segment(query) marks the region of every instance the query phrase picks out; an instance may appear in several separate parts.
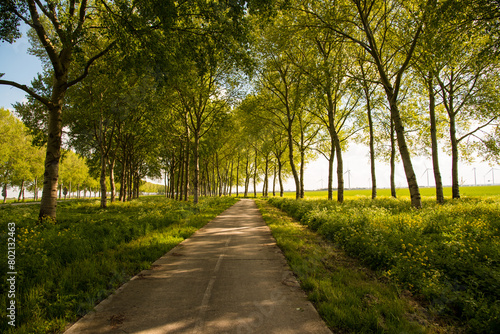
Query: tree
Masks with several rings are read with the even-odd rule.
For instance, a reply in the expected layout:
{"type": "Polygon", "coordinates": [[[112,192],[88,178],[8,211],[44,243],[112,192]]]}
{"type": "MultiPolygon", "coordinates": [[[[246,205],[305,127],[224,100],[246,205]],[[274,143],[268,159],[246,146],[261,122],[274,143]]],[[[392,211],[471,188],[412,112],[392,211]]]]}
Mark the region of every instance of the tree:
{"type": "Polygon", "coordinates": [[[483,140],[475,134],[487,127],[500,117],[498,106],[498,92],[500,88],[498,84],[499,77],[498,72],[500,64],[496,55],[489,52],[489,37],[481,31],[470,37],[457,34],[447,49],[449,53],[442,55],[441,62],[435,65],[432,74],[439,86],[439,93],[448,116],[449,126],[449,132],[452,160],[452,198],[460,198],[458,164],[460,153],[460,143],[474,135],[479,141],[483,140]]]}
{"type": "Polygon", "coordinates": [[[329,162],[328,193],[328,200],[333,198],[333,164],[335,156],[337,157],[337,200],[342,203],[344,198],[343,159],[342,152],[347,140],[356,129],[352,129],[354,114],[359,102],[358,93],[355,88],[353,79],[348,77],[349,67],[353,65],[352,57],[346,51],[347,45],[342,38],[337,38],[327,31],[326,32],[308,31],[303,45],[298,49],[301,54],[300,59],[294,56],[294,63],[310,81],[313,102],[310,111],[324,127],[330,138],[330,143],[326,145],[329,149],[328,154],[324,154],[329,162]]]}
{"type": "Polygon", "coordinates": [[[266,110],[272,117],[268,119],[276,126],[282,128],[287,134],[288,159],[296,187],[296,199],[300,198],[301,191],[299,173],[296,166],[294,154],[294,137],[298,115],[304,107],[304,98],[306,95],[306,79],[299,70],[290,60],[285,53],[286,46],[284,41],[280,40],[280,36],[272,36],[273,32],[268,29],[262,36],[268,36],[260,42],[259,57],[262,62],[261,69],[259,69],[259,79],[260,91],[268,91],[262,95],[266,102],[266,110]]]}
{"type": "Polygon", "coordinates": [[[38,183],[37,182],[41,175],[43,166],[41,160],[42,149],[38,147],[32,146],[32,139],[23,123],[16,118],[7,110],[0,108],[0,133],[2,133],[0,144],[2,148],[0,155],[0,185],[5,188],[9,185],[19,186],[20,190],[18,199],[24,198],[24,190],[31,183],[33,183],[34,192],[36,197],[38,183]]]}
{"type": "Polygon", "coordinates": [[[123,102],[120,95],[128,91],[127,73],[119,68],[120,63],[116,54],[105,58],[106,62],[95,63],[96,71],[92,73],[68,95],[67,102],[68,106],[66,123],[69,128],[70,145],[93,162],[92,155],[97,154],[100,166],[101,208],[105,208],[107,204],[107,191],[106,177],[109,170],[111,185],[114,185],[113,168],[108,168],[109,163],[113,164],[112,159],[112,150],[116,144],[114,138],[114,133],[119,117],[119,112],[124,109],[119,107],[123,102]]]}
{"type": "MultiPolygon", "coordinates": [[[[95,52],[92,56],[82,57],[78,53],[81,45],[89,39],[90,30],[86,29],[93,23],[93,18],[97,13],[94,5],[85,0],[80,2],[72,1],[66,4],[62,2],[48,2],[44,4],[34,0],[19,3],[12,0],[7,0],[1,4],[0,14],[1,23],[2,27],[8,22],[15,21],[16,29],[12,29],[12,23],[8,36],[16,36],[17,22],[22,21],[33,29],[43,51],[43,55],[51,68],[53,76],[53,82],[51,87],[50,96],[41,95],[35,90],[19,83],[7,80],[0,80],[0,84],[13,86],[22,90],[46,106],[49,114],[47,122],[47,151],[45,161],[44,183],[39,218],[56,217],[56,206],[59,162],[61,154],[62,122],[61,118],[65,95],[67,90],[81,81],[86,77],[93,62],[105,54],[113,47],[114,43],[110,43],[101,50],[95,52]],[[80,67],[76,65],[75,58],[84,58],[80,67]],[[95,15],[88,15],[90,10],[95,15]]],[[[5,32],[1,35],[4,39],[5,32]]]]}
{"type": "Polygon", "coordinates": [[[88,168],[86,164],[85,159],[73,151],[68,149],[63,155],[61,166],[60,176],[62,181],[60,186],[64,186],[68,187],[69,195],[70,199],[75,187],[76,187],[77,197],[79,197],[80,186],[84,184],[88,177],[88,168]]]}
{"type": "Polygon", "coordinates": [[[330,31],[338,36],[342,36],[367,52],[377,69],[379,76],[379,81],[383,87],[390,107],[392,120],[394,124],[399,150],[404,167],[410,193],[412,205],[417,208],[421,207],[421,197],[415,173],[412,164],[409,150],[407,146],[403,124],[398,104],[398,99],[402,83],[403,76],[408,68],[413,57],[415,49],[424,28],[424,23],[428,18],[429,7],[427,2],[419,1],[415,3],[405,4],[395,1],[388,2],[377,0],[364,1],[360,0],[349,0],[326,4],[309,1],[300,1],[296,6],[292,5],[292,9],[306,14],[307,21],[299,23],[303,26],[330,31]]]}

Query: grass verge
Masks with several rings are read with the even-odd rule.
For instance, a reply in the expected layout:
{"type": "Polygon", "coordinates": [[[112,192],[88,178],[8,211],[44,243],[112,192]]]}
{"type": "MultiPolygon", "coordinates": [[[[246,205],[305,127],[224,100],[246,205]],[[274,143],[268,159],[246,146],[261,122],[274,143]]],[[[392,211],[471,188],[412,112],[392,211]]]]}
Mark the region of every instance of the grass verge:
{"type": "MultiPolygon", "coordinates": [[[[0,254],[7,254],[8,224],[15,223],[16,253],[16,327],[9,326],[6,320],[0,323],[0,333],[61,333],[67,324],[84,315],[121,285],[143,269],[147,269],[157,259],[236,202],[235,198],[203,198],[198,205],[186,202],[178,202],[160,197],[146,197],[126,203],[113,203],[106,209],[99,209],[99,201],[72,201],[58,204],[58,222],[48,221],[38,222],[37,218],[39,206],[35,205],[0,207],[0,254]]],[[[7,319],[6,307],[9,287],[6,276],[9,269],[5,260],[0,265],[0,314],[2,319],[7,319]]]]}
{"type": "Polygon", "coordinates": [[[453,327],[437,321],[434,317],[415,301],[408,290],[401,289],[380,274],[361,265],[359,261],[347,256],[345,252],[284,213],[263,200],[255,200],[278,245],[282,250],[291,268],[298,278],[309,299],[314,303],[320,315],[334,332],[377,333],[448,333],[454,331],[453,327]]]}

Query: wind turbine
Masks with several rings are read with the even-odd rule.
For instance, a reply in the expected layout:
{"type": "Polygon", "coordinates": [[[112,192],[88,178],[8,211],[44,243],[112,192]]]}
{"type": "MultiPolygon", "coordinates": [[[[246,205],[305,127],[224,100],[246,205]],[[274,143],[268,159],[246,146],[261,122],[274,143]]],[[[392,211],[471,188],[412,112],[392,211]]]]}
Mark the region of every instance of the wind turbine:
{"type": "Polygon", "coordinates": [[[352,171],[348,170],[344,173],[345,174],[343,175],[348,174],[348,188],[351,189],[350,180],[351,172],[352,171]]]}
{"type": "Polygon", "coordinates": [[[324,180],[323,177],[319,180],[318,184],[319,182],[321,185],[321,189],[320,187],[321,190],[325,188],[323,188],[323,184],[324,180]]]}
{"type": "Polygon", "coordinates": [[[426,168],[426,169],[422,175],[423,176],[425,174],[427,174],[427,187],[431,186],[429,184],[429,171],[433,169],[429,168],[426,168]]]}
{"type": "Polygon", "coordinates": [[[492,185],[496,184],[495,183],[494,178],[494,171],[499,169],[494,168],[491,168],[485,175],[485,176],[489,174],[491,171],[492,177],[492,185]]]}
{"type": "Polygon", "coordinates": [[[476,171],[476,167],[473,168],[474,174],[475,187],[476,186],[477,186],[476,171]]]}

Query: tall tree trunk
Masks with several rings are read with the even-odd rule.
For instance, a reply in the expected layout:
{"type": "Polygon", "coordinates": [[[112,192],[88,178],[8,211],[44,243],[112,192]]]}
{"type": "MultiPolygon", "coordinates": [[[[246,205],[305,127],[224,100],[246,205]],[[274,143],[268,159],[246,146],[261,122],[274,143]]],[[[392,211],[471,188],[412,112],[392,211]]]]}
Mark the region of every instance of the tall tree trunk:
{"type": "MultiPolygon", "coordinates": [[[[328,199],[333,201],[333,166],[335,155],[336,150],[337,152],[337,147],[336,143],[338,140],[337,132],[335,126],[335,115],[337,104],[332,95],[330,78],[328,79],[326,93],[328,105],[327,104],[328,126],[328,130],[330,138],[330,144],[331,146],[329,164],[328,189],[328,199]]],[[[342,178],[337,180],[342,181],[342,189],[338,186],[337,197],[338,202],[341,196],[343,202],[343,173],[342,178]]],[[[338,165],[337,167],[337,176],[338,174],[338,165]]],[[[341,165],[343,163],[340,161],[341,165]]],[[[336,163],[339,164],[339,161],[336,163]]]]}
{"type": "Polygon", "coordinates": [[[212,169],[212,190],[213,196],[217,196],[218,187],[217,186],[216,169],[217,165],[215,165],[212,169]]]}
{"type": "Polygon", "coordinates": [[[390,164],[391,168],[390,177],[391,195],[393,198],[397,198],[396,188],[395,181],[395,173],[396,153],[396,149],[394,125],[392,118],[391,117],[390,123],[391,149],[390,164]]]}
{"type": "Polygon", "coordinates": [[[439,203],[444,203],[444,197],[442,181],[439,165],[439,158],[437,136],[437,128],[435,110],[435,96],[433,78],[431,73],[427,82],[429,95],[429,105],[430,127],[431,143],[432,155],[433,169],[435,181],[436,191],[436,201],[439,203]]]}
{"type": "Polygon", "coordinates": [[[176,199],[182,201],[183,197],[182,192],[184,188],[183,186],[184,178],[185,155],[182,143],[181,142],[180,151],[180,158],[178,178],[178,188],[176,196],[176,199]]]}
{"type": "Polygon", "coordinates": [[[134,168],[133,166],[132,157],[129,157],[129,164],[128,162],[129,168],[127,172],[127,201],[129,201],[132,199],[133,185],[133,181],[132,183],[133,177],[133,172],[134,168]]]}
{"type": "Polygon", "coordinates": [[[7,193],[7,183],[4,183],[3,186],[2,191],[3,201],[4,205],[6,203],[7,193]]]}
{"type": "Polygon", "coordinates": [[[227,196],[229,192],[229,162],[227,162],[226,165],[224,172],[224,196],[227,196]]]}
{"type": "Polygon", "coordinates": [[[305,160],[304,133],[302,121],[302,117],[299,118],[300,122],[300,127],[301,131],[300,138],[300,177],[299,175],[300,183],[300,198],[303,199],[305,194],[304,185],[304,178],[305,160]]]}
{"type": "Polygon", "coordinates": [[[211,197],[211,186],[210,182],[211,182],[210,178],[209,167],[209,163],[207,162],[205,166],[206,180],[206,185],[208,193],[211,197]]]}
{"type": "Polygon", "coordinates": [[[302,146],[300,153],[300,178],[299,176],[300,182],[300,198],[303,199],[305,195],[304,183],[304,179],[305,159],[305,154],[304,149],[302,146]]]}
{"type": "Polygon", "coordinates": [[[237,160],[236,179],[236,197],[239,197],[239,172],[240,160],[240,156],[238,153],[237,160]]]}
{"type": "Polygon", "coordinates": [[[231,165],[229,180],[229,196],[232,196],[233,177],[233,162],[235,161],[231,160],[231,165]]]}
{"type": "Polygon", "coordinates": [[[121,202],[125,202],[126,198],[126,170],[127,166],[126,163],[125,156],[123,157],[122,168],[120,178],[120,192],[119,199],[121,202]]]}
{"type": "Polygon", "coordinates": [[[377,196],[376,169],[375,162],[375,157],[374,134],[372,114],[372,111],[368,89],[369,88],[365,88],[365,93],[367,101],[367,109],[369,128],[369,140],[370,160],[372,188],[372,199],[375,199],[377,196]]]}
{"type": "Polygon", "coordinates": [[[247,151],[246,162],[246,169],[245,180],[245,184],[244,197],[247,197],[248,195],[249,182],[250,178],[249,163],[249,156],[247,151]]]}
{"type": "Polygon", "coordinates": [[[24,182],[26,181],[22,180],[21,182],[20,189],[18,197],[18,202],[22,200],[21,199],[24,189],[24,182]]]}
{"type": "Polygon", "coordinates": [[[284,187],[282,177],[282,163],[280,158],[278,158],[278,177],[280,188],[280,197],[283,197],[284,195],[284,187]]]}
{"type": "Polygon", "coordinates": [[[269,162],[269,158],[270,157],[266,156],[265,161],[265,167],[264,180],[263,195],[264,197],[268,197],[268,174],[269,162]]]}
{"type": "Polygon", "coordinates": [[[291,120],[289,115],[288,129],[287,127],[289,154],[289,161],[292,171],[292,173],[294,180],[296,188],[296,199],[300,199],[300,182],[294,160],[293,138],[292,129],[292,125],[293,121],[291,120]]]}
{"type": "Polygon", "coordinates": [[[207,196],[207,189],[206,176],[204,171],[200,165],[200,196],[207,196]]]}
{"type": "Polygon", "coordinates": [[[257,180],[257,158],[258,154],[257,149],[255,149],[254,166],[253,186],[254,192],[254,198],[258,197],[257,196],[257,190],[256,186],[257,180]]]}
{"type": "Polygon", "coordinates": [[[109,170],[110,190],[110,200],[112,204],[115,201],[116,197],[116,186],[115,182],[114,171],[116,160],[116,158],[112,155],[110,160],[109,161],[109,170]]]}
{"type": "Polygon", "coordinates": [[[446,90],[444,86],[442,86],[443,96],[448,95],[447,104],[447,110],[449,117],[449,128],[451,145],[452,155],[452,198],[456,199],[460,198],[459,184],[458,163],[459,158],[458,145],[458,140],[456,134],[456,115],[454,103],[454,93],[455,95],[454,86],[454,72],[452,69],[451,75],[448,94],[446,94],[446,90]]]}
{"type": "Polygon", "coordinates": [[[217,186],[218,192],[218,193],[219,198],[222,194],[222,190],[221,177],[219,163],[218,153],[216,150],[216,166],[217,178],[217,182],[218,188],[217,186]]]}
{"type": "Polygon", "coordinates": [[[139,176],[138,171],[135,171],[133,175],[133,182],[134,186],[133,191],[133,198],[135,199],[139,198],[140,192],[140,181],[141,181],[139,176]]]}
{"type": "Polygon", "coordinates": [[[173,155],[172,160],[172,162],[170,167],[169,176],[169,198],[174,199],[175,195],[175,160],[173,155]]]}
{"type": "Polygon", "coordinates": [[[190,169],[189,171],[190,159],[190,151],[191,147],[190,142],[190,132],[189,127],[186,126],[186,147],[185,154],[186,158],[185,163],[185,172],[184,193],[184,201],[188,201],[189,191],[189,177],[190,169]]]}
{"type": "Polygon", "coordinates": [[[397,102],[391,98],[391,116],[394,121],[394,126],[398,145],[401,158],[405,172],[406,177],[410,193],[411,201],[413,207],[418,208],[422,207],[421,197],[417,180],[412,164],[409,150],[406,143],[403,125],[402,122],[399,110],[397,106],[397,102]]]}
{"type": "Polygon", "coordinates": [[[165,167],[165,170],[163,172],[164,183],[165,187],[165,198],[168,198],[168,192],[169,194],[168,187],[169,182],[168,181],[170,178],[167,179],[167,167],[165,167]]]}
{"type": "Polygon", "coordinates": [[[449,117],[450,123],[450,135],[452,151],[452,199],[459,199],[460,197],[459,183],[458,164],[459,157],[458,148],[458,141],[456,135],[456,125],[455,114],[452,112],[449,117]]]}
{"type": "Polygon", "coordinates": [[[102,208],[106,208],[107,206],[107,199],[106,174],[106,167],[108,162],[106,156],[105,158],[104,154],[101,154],[101,163],[100,180],[101,196],[100,207],[102,208]]]}
{"type": "Polygon", "coordinates": [[[194,131],[194,145],[193,149],[194,159],[195,160],[194,165],[194,172],[193,189],[194,197],[193,201],[196,205],[199,201],[199,185],[200,179],[199,158],[199,135],[198,131],[194,131]]]}
{"type": "Polygon", "coordinates": [[[333,166],[335,155],[335,144],[333,138],[331,138],[330,157],[329,155],[328,164],[328,200],[333,200],[333,166]]]}
{"type": "Polygon", "coordinates": [[[273,176],[273,197],[277,196],[276,195],[276,187],[275,189],[276,183],[277,173],[276,169],[276,165],[274,163],[273,176]]]}
{"type": "Polygon", "coordinates": [[[343,164],[342,151],[339,138],[338,137],[336,133],[334,138],[335,144],[335,148],[337,159],[337,179],[338,183],[337,188],[337,200],[339,203],[343,203],[344,199],[344,187],[343,168],[343,164]]]}
{"type": "Polygon", "coordinates": [[[35,176],[34,181],[34,199],[35,201],[38,200],[38,177],[35,176]]]}
{"type": "Polygon", "coordinates": [[[44,164],[45,166],[44,178],[41,203],[40,206],[39,218],[49,217],[54,219],[56,218],[57,196],[57,189],[59,177],[59,165],[61,153],[62,123],[62,106],[65,93],[65,89],[66,79],[57,79],[54,84],[51,100],[59,102],[49,108],[49,114],[48,131],[46,155],[44,164]]]}
{"type": "Polygon", "coordinates": [[[372,116],[371,99],[371,95],[367,80],[366,79],[366,72],[365,74],[363,63],[360,63],[360,68],[362,73],[363,79],[362,83],[363,85],[363,90],[365,94],[366,103],[368,120],[369,128],[369,139],[370,161],[371,172],[372,190],[372,199],[375,199],[377,196],[376,173],[375,166],[375,158],[374,137],[373,120],[372,116]]]}

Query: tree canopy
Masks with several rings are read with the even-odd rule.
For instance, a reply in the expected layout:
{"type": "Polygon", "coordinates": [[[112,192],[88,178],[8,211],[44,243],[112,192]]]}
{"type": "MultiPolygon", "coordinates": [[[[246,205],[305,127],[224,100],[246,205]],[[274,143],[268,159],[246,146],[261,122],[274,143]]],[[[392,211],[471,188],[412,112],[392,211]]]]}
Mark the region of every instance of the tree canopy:
{"type": "MultiPolygon", "coordinates": [[[[143,178],[164,178],[165,196],[186,200],[192,195],[196,203],[200,196],[238,193],[241,186],[247,196],[252,182],[254,195],[260,183],[264,197],[270,194],[269,178],[274,192],[278,183],[283,194],[283,178],[293,177],[297,199],[304,197],[305,166],[320,153],[329,161],[329,200],[336,187],[338,201],[343,202],[345,152],[352,142],[366,143],[370,150],[372,197],[376,197],[376,161],[390,162],[393,188],[396,162],[402,163],[414,207],[421,207],[420,193],[413,163],[414,156],[428,151],[432,157],[437,190],[436,199],[442,203],[442,185],[438,160],[440,147],[452,154],[453,197],[460,198],[458,162],[475,152],[495,164],[499,160],[498,55],[499,2],[493,0],[447,1],[418,0],[414,1],[349,0],[337,1],[166,1],[64,1],[48,2],[7,0],[0,5],[0,39],[9,43],[19,37],[19,23],[30,25],[32,52],[43,60],[46,69],[29,85],[0,79],[0,84],[17,87],[28,93],[28,102],[16,104],[16,112],[34,137],[33,143],[46,146],[45,179],[40,217],[54,217],[58,186],[69,178],[59,168],[62,151],[71,148],[85,158],[90,174],[100,178],[101,206],[117,199],[124,201],[137,197],[143,178]]],[[[83,185],[86,181],[74,179],[71,184],[83,185]]]]}

